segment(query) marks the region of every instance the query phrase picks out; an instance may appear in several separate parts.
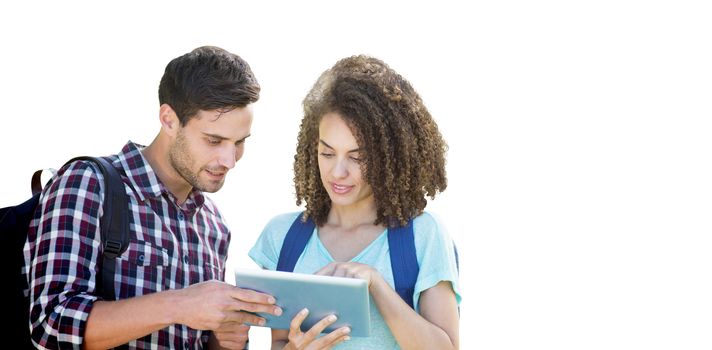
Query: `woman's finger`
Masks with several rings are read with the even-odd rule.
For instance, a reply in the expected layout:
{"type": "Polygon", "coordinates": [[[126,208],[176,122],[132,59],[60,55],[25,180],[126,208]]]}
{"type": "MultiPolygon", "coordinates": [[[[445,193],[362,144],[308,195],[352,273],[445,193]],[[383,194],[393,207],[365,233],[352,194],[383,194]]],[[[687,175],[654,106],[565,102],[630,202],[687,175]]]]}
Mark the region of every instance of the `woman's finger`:
{"type": "Polygon", "coordinates": [[[314,273],[316,275],[321,275],[330,276],[332,275],[334,270],[336,269],[337,265],[336,263],[330,263],[314,273]]]}
{"type": "Polygon", "coordinates": [[[313,326],[305,333],[305,337],[310,341],[314,339],[326,329],[330,325],[337,321],[337,317],[334,315],[330,315],[325,317],[318,322],[313,326]]]}
{"type": "Polygon", "coordinates": [[[300,334],[301,332],[301,325],[304,320],[307,316],[309,312],[309,310],[305,308],[304,308],[294,317],[290,323],[290,334],[300,334]]]}
{"type": "Polygon", "coordinates": [[[333,347],[342,342],[350,339],[349,335],[351,331],[349,327],[342,327],[318,339],[320,349],[329,349],[333,347]]]}

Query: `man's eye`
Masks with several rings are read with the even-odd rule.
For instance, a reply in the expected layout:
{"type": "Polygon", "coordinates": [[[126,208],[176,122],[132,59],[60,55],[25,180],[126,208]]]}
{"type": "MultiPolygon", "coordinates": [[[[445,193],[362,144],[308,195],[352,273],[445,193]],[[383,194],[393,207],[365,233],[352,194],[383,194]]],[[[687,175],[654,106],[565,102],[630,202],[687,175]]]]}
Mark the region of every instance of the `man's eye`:
{"type": "Polygon", "coordinates": [[[212,145],[216,145],[220,144],[221,141],[217,139],[208,139],[208,143],[212,145]]]}

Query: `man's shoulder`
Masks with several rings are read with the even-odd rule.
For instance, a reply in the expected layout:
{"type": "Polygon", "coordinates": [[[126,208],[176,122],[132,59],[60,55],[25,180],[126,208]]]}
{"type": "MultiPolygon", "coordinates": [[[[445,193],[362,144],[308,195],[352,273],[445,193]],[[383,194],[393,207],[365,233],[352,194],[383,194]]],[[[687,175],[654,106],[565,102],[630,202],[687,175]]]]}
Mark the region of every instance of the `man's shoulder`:
{"type": "MultiPolygon", "coordinates": [[[[97,160],[102,159],[106,161],[114,167],[118,171],[121,176],[125,176],[124,171],[121,165],[116,163],[119,161],[118,154],[113,154],[113,155],[97,157],[77,157],[69,160],[60,167],[53,178],[53,181],[60,178],[83,177],[92,178],[96,179],[103,176],[101,170],[95,161],[86,158],[93,158],[97,160]]],[[[81,185],[81,180],[80,182],[76,185],[81,185]]]]}
{"type": "MultiPolygon", "coordinates": [[[[99,181],[101,176],[90,161],[84,160],[74,160],[66,163],[60,168],[52,179],[50,185],[44,190],[47,192],[55,192],[61,189],[72,189],[91,192],[98,193],[100,189],[99,181]]],[[[70,192],[74,193],[75,191],[70,192]]]]}

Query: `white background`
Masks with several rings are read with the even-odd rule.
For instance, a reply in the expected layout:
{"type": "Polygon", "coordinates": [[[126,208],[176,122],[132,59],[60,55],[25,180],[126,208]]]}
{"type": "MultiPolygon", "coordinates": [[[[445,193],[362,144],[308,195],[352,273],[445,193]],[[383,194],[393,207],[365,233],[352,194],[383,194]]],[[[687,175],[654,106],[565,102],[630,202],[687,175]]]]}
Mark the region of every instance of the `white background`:
{"type": "MultiPolygon", "coordinates": [[[[127,140],[149,144],[159,129],[157,87],[167,62],[199,45],[216,45],[243,56],[250,64],[263,87],[246,153],[219,193],[213,195],[233,229],[229,266],[254,267],[245,255],[270,217],[297,209],[294,203],[291,169],[302,99],[320,73],[344,56],[361,53],[378,56],[411,81],[434,116],[450,148],[448,155],[449,188],[427,207],[441,217],[460,247],[462,292],[461,349],[710,349],[712,345],[712,231],[711,100],[712,92],[712,12],[700,1],[482,1],[465,4],[443,1],[423,3],[377,1],[339,2],[140,2],[4,2],[0,7],[0,140],[2,176],[0,206],[15,205],[29,196],[29,175],[37,168],[57,166],[75,155],[105,155],[118,152],[127,140]]],[[[267,349],[267,331],[254,327],[252,333],[252,349],[267,349]]]]}

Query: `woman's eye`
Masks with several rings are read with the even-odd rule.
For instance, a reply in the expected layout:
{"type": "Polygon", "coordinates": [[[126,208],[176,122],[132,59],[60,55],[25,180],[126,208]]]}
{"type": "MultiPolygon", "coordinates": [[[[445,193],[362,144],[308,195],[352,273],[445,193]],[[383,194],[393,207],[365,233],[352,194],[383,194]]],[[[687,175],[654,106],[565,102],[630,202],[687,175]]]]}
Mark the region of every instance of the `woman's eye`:
{"type": "Polygon", "coordinates": [[[320,153],[320,155],[326,158],[330,158],[333,157],[333,154],[327,153],[320,153]]]}

